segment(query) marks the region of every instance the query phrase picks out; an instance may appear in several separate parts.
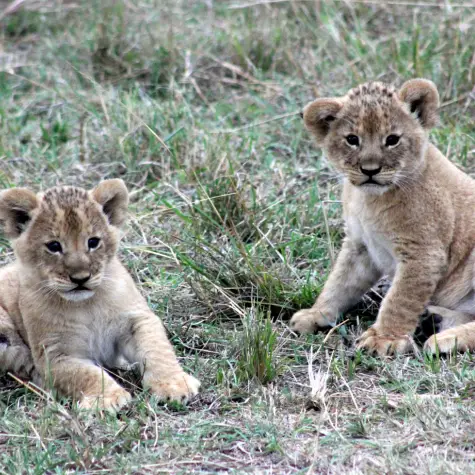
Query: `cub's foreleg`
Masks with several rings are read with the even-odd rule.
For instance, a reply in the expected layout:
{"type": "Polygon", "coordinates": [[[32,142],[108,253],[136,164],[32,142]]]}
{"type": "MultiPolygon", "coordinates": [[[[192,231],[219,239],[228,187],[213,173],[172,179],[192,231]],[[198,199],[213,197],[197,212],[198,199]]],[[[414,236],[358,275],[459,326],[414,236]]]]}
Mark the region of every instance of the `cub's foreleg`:
{"type": "Polygon", "coordinates": [[[340,313],[346,311],[358,301],[371,286],[375,284],[381,276],[371,259],[365,245],[360,242],[356,242],[346,238],[333,269],[320,295],[312,308],[299,311],[291,318],[290,325],[293,330],[302,333],[311,333],[318,329],[335,325],[340,313]]]}
{"type": "Polygon", "coordinates": [[[125,317],[130,320],[130,327],[131,337],[126,347],[126,357],[131,361],[140,363],[143,369],[143,386],[149,389],[162,400],[170,400],[183,401],[198,393],[200,382],[192,376],[184,372],[177,359],[173,348],[167,337],[164,326],[156,315],[147,308],[142,311],[129,312],[125,317]]]}
{"type": "Polygon", "coordinates": [[[90,360],[63,354],[48,358],[48,351],[46,347],[46,355],[40,349],[38,353],[43,354],[38,360],[37,365],[40,369],[46,386],[50,385],[64,395],[69,396],[78,401],[82,408],[98,407],[105,409],[117,410],[131,399],[131,395],[123,388],[105,371],[90,360]]]}
{"type": "Polygon", "coordinates": [[[0,370],[13,373],[21,378],[30,379],[34,378],[36,381],[35,373],[35,369],[31,352],[27,345],[25,344],[14,325],[8,313],[2,308],[0,308],[0,370]]]}
{"type": "Polygon", "coordinates": [[[362,335],[359,342],[359,347],[367,349],[380,355],[385,355],[395,353],[403,353],[411,350],[413,345],[412,336],[419,320],[419,315],[422,314],[445,270],[447,257],[444,249],[428,242],[424,247],[406,245],[396,249],[398,260],[395,276],[391,288],[383,301],[375,324],[362,335]]]}

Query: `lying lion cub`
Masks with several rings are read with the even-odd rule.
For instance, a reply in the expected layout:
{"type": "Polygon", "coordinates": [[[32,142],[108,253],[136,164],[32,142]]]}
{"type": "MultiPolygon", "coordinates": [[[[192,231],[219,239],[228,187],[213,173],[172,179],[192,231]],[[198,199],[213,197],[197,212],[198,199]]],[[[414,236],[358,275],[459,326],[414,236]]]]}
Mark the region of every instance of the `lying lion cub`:
{"type": "Polygon", "coordinates": [[[375,324],[361,336],[359,346],[382,355],[405,352],[411,348],[411,337],[417,325],[419,316],[429,303],[438,307],[428,309],[442,316],[442,332],[426,341],[426,349],[436,352],[436,343],[442,353],[456,347],[460,350],[475,349],[475,182],[451,163],[428,139],[428,130],[436,124],[439,96],[433,82],[416,78],[405,83],[400,90],[378,82],[360,85],[343,97],[317,99],[304,109],[304,123],[325,150],[328,158],[344,176],[343,205],[346,227],[346,237],[334,268],[313,308],[296,312],[291,321],[291,327],[298,332],[312,332],[320,327],[334,325],[339,314],[357,302],[366,291],[384,274],[392,276],[392,285],[382,304],[375,324]]]}
{"type": "Polygon", "coordinates": [[[125,221],[128,202],[128,192],[122,180],[106,180],[91,191],[73,187],[52,188],[39,195],[21,187],[0,192],[0,219],[4,222],[6,235],[12,239],[17,260],[0,271],[0,369],[27,376],[35,371],[42,378],[47,378],[57,390],[80,401],[81,407],[90,407],[97,403],[104,408],[117,409],[130,400],[131,395],[100,367],[114,367],[127,362],[138,362],[143,370],[143,384],[161,399],[181,400],[197,393],[200,383],[182,370],[160,320],[151,311],[116,255],[119,240],[118,229],[125,221]]]}

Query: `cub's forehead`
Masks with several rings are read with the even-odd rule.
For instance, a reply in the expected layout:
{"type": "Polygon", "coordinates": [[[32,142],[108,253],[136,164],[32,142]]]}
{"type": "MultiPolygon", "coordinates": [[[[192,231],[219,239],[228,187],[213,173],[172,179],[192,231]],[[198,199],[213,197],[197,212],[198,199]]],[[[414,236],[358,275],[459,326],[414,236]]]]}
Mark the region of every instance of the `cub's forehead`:
{"type": "Polygon", "coordinates": [[[402,111],[401,102],[398,97],[396,89],[391,85],[380,82],[369,82],[358,86],[350,90],[344,98],[344,105],[339,115],[344,121],[348,125],[354,128],[357,132],[373,134],[392,128],[400,119],[400,115],[402,111]]]}
{"type": "Polygon", "coordinates": [[[76,208],[80,206],[84,206],[84,204],[91,201],[87,191],[81,188],[66,186],[61,187],[57,187],[49,189],[43,194],[42,199],[43,205],[53,208],[58,208],[62,209],[71,208],[76,208]]]}
{"type": "Polygon", "coordinates": [[[46,230],[52,231],[56,234],[67,235],[76,235],[83,232],[88,233],[106,225],[106,220],[98,205],[90,196],[86,190],[74,187],[58,187],[47,190],[40,198],[40,206],[35,221],[36,226],[46,230]]]}
{"type": "Polygon", "coordinates": [[[362,104],[391,104],[397,93],[396,89],[391,85],[376,81],[362,84],[350,90],[347,95],[348,102],[352,102],[362,104]]]}

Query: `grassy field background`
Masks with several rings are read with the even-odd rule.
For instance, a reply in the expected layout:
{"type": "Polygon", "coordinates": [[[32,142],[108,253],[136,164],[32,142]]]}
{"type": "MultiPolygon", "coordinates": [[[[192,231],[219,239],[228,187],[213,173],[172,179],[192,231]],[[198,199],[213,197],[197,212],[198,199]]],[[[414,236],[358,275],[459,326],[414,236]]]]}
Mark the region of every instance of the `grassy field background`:
{"type": "MultiPolygon", "coordinates": [[[[298,113],[313,97],[340,94],[362,81],[376,79],[399,83],[418,75],[435,81],[442,97],[441,124],[431,138],[456,163],[475,176],[475,4],[471,1],[354,1],[162,0],[65,2],[62,1],[1,2],[0,103],[0,187],[29,186],[37,190],[61,183],[92,187],[103,178],[122,177],[132,193],[131,216],[120,254],[153,308],[165,322],[184,366],[203,382],[203,394],[186,407],[161,405],[138,389],[132,405],[117,416],[92,417],[79,414],[67,401],[59,402],[29,391],[5,376],[0,387],[0,473],[216,473],[224,471],[266,473],[381,473],[404,474],[475,473],[475,364],[471,354],[438,360],[418,355],[385,361],[352,351],[351,344],[378,306],[374,294],[334,334],[298,338],[289,331],[286,321],[295,310],[312,304],[328,273],[342,237],[340,182],[305,130],[298,113]]],[[[0,250],[3,263],[13,259],[9,244],[2,237],[0,250]]]]}

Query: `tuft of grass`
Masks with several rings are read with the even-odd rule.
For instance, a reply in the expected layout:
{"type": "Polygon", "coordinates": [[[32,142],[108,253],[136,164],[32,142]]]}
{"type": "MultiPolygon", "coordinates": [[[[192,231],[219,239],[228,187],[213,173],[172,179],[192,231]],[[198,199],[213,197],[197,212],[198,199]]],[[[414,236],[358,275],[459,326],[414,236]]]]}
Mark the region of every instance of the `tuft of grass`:
{"type": "Polygon", "coordinates": [[[261,314],[257,313],[249,313],[243,321],[243,333],[239,346],[239,354],[237,360],[237,374],[239,381],[244,382],[256,378],[261,384],[266,384],[274,380],[278,374],[278,370],[275,356],[277,344],[277,334],[274,330],[269,316],[265,317],[261,314]]]}
{"type": "MultiPolygon", "coordinates": [[[[238,176],[232,175],[211,181],[210,186],[199,183],[195,200],[187,202],[185,208],[174,205],[167,201],[163,203],[179,218],[183,225],[182,231],[172,248],[177,260],[188,275],[197,296],[214,314],[227,316],[239,314],[241,307],[254,307],[270,312],[275,316],[284,316],[295,310],[291,298],[292,284],[285,274],[285,259],[280,251],[268,239],[268,225],[263,217],[263,206],[257,203],[254,188],[249,184],[238,184],[238,176]]],[[[272,213],[267,213],[270,221],[272,213]]]]}

